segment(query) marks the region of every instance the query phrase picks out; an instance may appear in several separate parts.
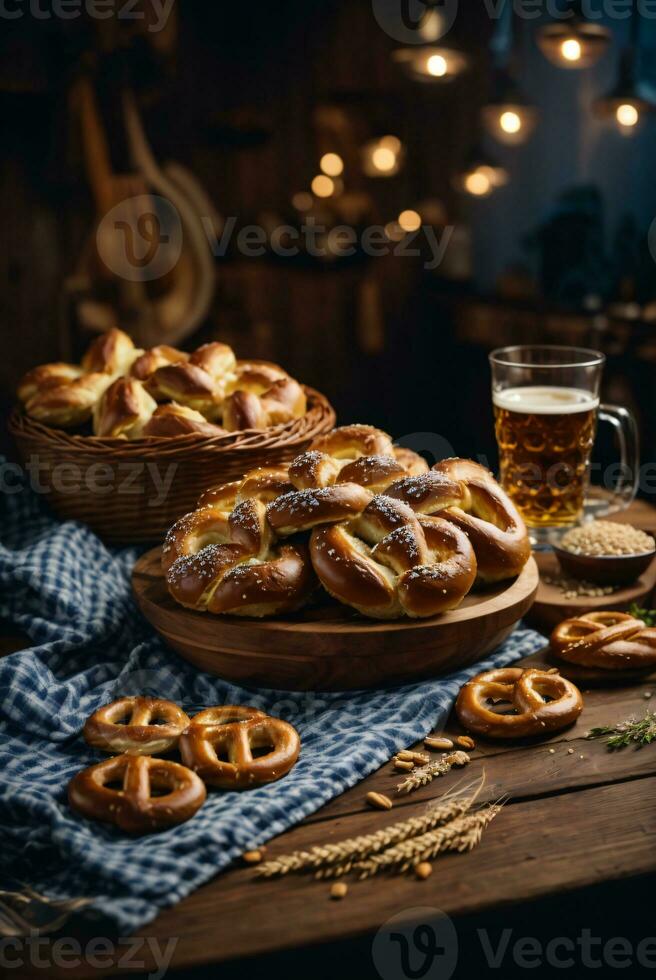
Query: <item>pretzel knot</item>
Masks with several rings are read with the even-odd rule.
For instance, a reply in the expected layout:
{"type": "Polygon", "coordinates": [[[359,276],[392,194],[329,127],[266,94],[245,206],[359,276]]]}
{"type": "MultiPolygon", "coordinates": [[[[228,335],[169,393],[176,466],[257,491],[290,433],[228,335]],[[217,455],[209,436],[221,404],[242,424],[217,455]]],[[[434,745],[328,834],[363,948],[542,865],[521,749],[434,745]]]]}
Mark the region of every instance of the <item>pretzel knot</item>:
{"type": "Polygon", "coordinates": [[[378,494],[355,519],[325,527],[317,527],[312,532],[310,546],[313,565],[322,584],[332,596],[370,617],[384,619],[407,615],[411,617],[427,617],[455,608],[469,591],[476,577],[476,558],[467,536],[455,526],[439,518],[417,516],[406,504],[378,494]]]}
{"type": "Polygon", "coordinates": [[[210,785],[225,789],[242,789],[275,781],[288,773],[298,758],[300,751],[300,739],[295,729],[284,721],[270,717],[255,709],[228,706],[218,709],[209,709],[196,716],[180,739],[180,751],[184,763],[210,785]]]}
{"type": "Polygon", "coordinates": [[[582,666],[613,670],[647,668],[656,664],[656,628],[646,626],[644,622],[625,613],[610,611],[599,611],[566,620],[555,628],[550,639],[552,650],[558,658],[582,666]]]}
{"type": "Polygon", "coordinates": [[[560,730],[572,724],[582,711],[583,703],[580,692],[576,686],[555,672],[548,672],[532,668],[501,668],[482,673],[468,682],[461,690],[456,701],[456,711],[461,724],[470,731],[493,738],[522,738],[560,730]]]}
{"type": "Polygon", "coordinates": [[[306,602],[316,585],[306,544],[302,542],[278,543],[266,519],[266,505],[259,499],[249,499],[238,505],[228,517],[220,507],[211,505],[191,513],[176,523],[167,536],[162,555],[162,562],[170,595],[180,604],[200,611],[258,617],[296,610],[306,602]]]}
{"type": "Polygon", "coordinates": [[[206,789],[198,775],[179,763],[143,756],[124,754],[104,761],[77,773],[69,783],[68,796],[71,807],[88,818],[114,824],[126,832],[142,834],[165,829],[191,819],[206,799],[206,789]],[[120,784],[120,789],[112,788],[112,783],[120,784]]]}
{"type": "Polygon", "coordinates": [[[163,753],[176,746],[180,735],[189,724],[190,719],[178,706],[167,700],[136,696],[122,698],[100,708],[87,719],[83,731],[83,735],[88,744],[104,752],[143,755],[163,753]]]}

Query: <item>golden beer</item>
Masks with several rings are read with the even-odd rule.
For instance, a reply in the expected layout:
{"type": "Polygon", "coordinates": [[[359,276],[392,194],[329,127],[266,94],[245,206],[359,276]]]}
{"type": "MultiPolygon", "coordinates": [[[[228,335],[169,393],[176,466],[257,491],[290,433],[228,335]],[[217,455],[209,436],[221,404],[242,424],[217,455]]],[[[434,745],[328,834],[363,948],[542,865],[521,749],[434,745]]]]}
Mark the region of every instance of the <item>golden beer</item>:
{"type": "Polygon", "coordinates": [[[501,481],[529,527],[553,527],[576,523],[582,513],[589,480],[590,459],[596,431],[598,399],[593,393],[581,389],[552,386],[527,386],[495,391],[493,396],[496,436],[499,448],[501,481]]]}

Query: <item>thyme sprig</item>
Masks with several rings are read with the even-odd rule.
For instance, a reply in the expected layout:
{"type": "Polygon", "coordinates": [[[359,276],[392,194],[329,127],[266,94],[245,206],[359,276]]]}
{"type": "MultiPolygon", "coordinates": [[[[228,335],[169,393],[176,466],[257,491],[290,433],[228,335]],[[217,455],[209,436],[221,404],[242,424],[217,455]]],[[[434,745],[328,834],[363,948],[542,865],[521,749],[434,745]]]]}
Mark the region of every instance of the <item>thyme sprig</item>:
{"type": "Polygon", "coordinates": [[[587,734],[587,738],[593,738],[606,737],[606,742],[609,749],[617,749],[625,747],[635,742],[638,748],[649,744],[656,739],[656,712],[647,711],[645,717],[641,719],[631,718],[614,726],[592,728],[587,734]]]}

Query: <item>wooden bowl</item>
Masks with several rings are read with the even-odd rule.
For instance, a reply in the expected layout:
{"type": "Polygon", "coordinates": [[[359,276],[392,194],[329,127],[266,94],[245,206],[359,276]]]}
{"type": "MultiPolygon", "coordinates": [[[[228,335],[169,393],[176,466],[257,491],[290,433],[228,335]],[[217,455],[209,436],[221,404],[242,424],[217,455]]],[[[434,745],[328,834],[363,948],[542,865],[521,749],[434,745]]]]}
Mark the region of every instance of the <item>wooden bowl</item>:
{"type": "Polygon", "coordinates": [[[651,551],[638,554],[615,556],[602,556],[580,555],[554,545],[553,550],[564,573],[574,578],[601,585],[623,585],[636,581],[648,567],[656,554],[656,543],[651,551]]]}
{"type": "Polygon", "coordinates": [[[365,619],[346,607],[327,599],[290,617],[262,620],[210,615],[182,608],[168,594],[160,565],[160,547],[145,553],[135,565],[132,582],[134,595],[141,611],[169,646],[200,669],[246,685],[288,690],[339,690],[376,688],[439,676],[480,659],[503,642],[531,606],[538,587],[539,574],[532,557],[518,578],[466,597],[459,609],[431,619],[382,622],[365,619]]]}

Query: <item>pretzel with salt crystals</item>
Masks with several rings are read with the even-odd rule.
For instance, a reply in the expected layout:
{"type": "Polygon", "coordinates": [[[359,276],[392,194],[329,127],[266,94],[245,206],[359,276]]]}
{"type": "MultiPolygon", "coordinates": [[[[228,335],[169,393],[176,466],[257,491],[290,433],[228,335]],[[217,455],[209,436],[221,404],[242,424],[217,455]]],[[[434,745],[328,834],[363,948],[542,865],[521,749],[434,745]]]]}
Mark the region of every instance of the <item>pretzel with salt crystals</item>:
{"type": "Polygon", "coordinates": [[[206,799],[206,789],[200,777],[190,769],[176,762],[148,757],[125,754],[105,760],[78,773],[69,782],[68,797],[71,808],[90,819],[114,824],[124,831],[135,834],[143,834],[166,829],[184,822],[193,817],[206,799]],[[111,783],[121,783],[121,789],[112,788],[111,783]]]}
{"type": "Polygon", "coordinates": [[[126,696],[100,708],[87,719],[83,731],[83,735],[87,743],[103,752],[147,755],[164,753],[176,747],[179,736],[189,723],[189,717],[173,702],[156,698],[137,696],[126,696]]]}
{"type": "Polygon", "coordinates": [[[314,529],[311,534],[310,549],[313,566],[321,583],[329,594],[367,616],[379,619],[391,619],[406,615],[414,618],[434,616],[457,607],[471,588],[476,578],[476,558],[467,536],[452,524],[439,518],[418,516],[405,503],[377,494],[355,519],[314,529]]]}
{"type": "Polygon", "coordinates": [[[302,542],[277,543],[266,519],[266,505],[262,500],[251,498],[240,503],[228,516],[218,507],[209,506],[190,513],[176,523],[167,535],[162,554],[162,564],[169,592],[176,601],[188,608],[215,613],[260,617],[296,610],[307,601],[316,585],[306,545],[302,542]]]}
{"type": "Polygon", "coordinates": [[[493,738],[506,739],[528,737],[561,730],[575,722],[583,708],[583,701],[579,690],[572,682],[560,676],[557,671],[544,671],[533,668],[501,668],[482,673],[463,686],[456,701],[456,713],[463,727],[477,734],[493,738]]]}
{"type": "Polygon", "coordinates": [[[551,648],[559,659],[584,667],[605,669],[611,671],[630,670],[653,667],[656,663],[656,628],[646,626],[644,622],[624,613],[612,611],[598,611],[565,620],[555,628],[550,639],[551,648]]]}
{"type": "Polygon", "coordinates": [[[293,726],[279,719],[272,718],[257,710],[245,707],[226,706],[222,708],[213,708],[196,715],[180,740],[180,750],[183,761],[209,785],[225,789],[243,789],[276,781],[288,773],[297,760],[300,752],[300,738],[293,726]],[[254,750],[260,750],[260,754],[254,755],[254,750]]]}

